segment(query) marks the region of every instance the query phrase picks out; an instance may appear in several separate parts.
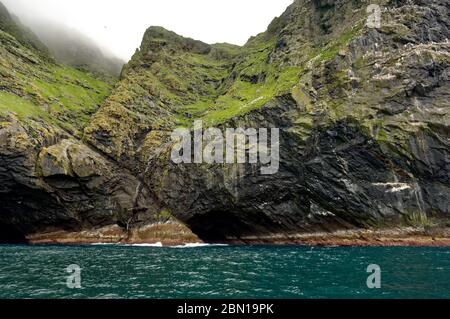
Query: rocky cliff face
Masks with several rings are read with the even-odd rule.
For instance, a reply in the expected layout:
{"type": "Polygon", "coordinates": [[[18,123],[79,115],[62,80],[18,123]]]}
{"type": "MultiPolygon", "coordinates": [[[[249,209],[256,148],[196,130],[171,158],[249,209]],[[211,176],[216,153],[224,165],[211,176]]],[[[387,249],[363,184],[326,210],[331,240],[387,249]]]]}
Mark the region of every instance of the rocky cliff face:
{"type": "MultiPolygon", "coordinates": [[[[114,225],[128,231],[158,222],[180,221],[202,239],[215,241],[242,240],[246,241],[275,236],[289,237],[297,234],[348,229],[377,229],[395,226],[447,227],[450,211],[450,152],[448,103],[450,92],[450,1],[377,1],[383,10],[381,28],[369,28],[366,23],[368,15],[366,1],[342,1],[297,0],[261,34],[253,38],[242,48],[224,44],[210,45],[183,37],[159,27],[152,27],[146,31],[141,47],[122,71],[121,80],[93,116],[86,118],[85,124],[68,132],[60,129],[69,121],[44,121],[45,110],[23,119],[6,111],[0,127],[0,178],[3,182],[0,197],[3,206],[0,221],[2,233],[25,237],[30,234],[54,230],[78,231],[114,225]],[[261,176],[258,164],[200,164],[176,165],[170,159],[172,130],[181,126],[190,127],[195,119],[202,119],[205,126],[261,128],[277,127],[281,129],[279,173],[261,176]]],[[[9,91],[19,97],[13,103],[29,103],[21,82],[15,88],[7,82],[9,91]]],[[[15,41],[10,35],[3,33],[4,41],[15,41]]],[[[28,56],[34,53],[19,46],[28,56]]]]}
{"type": "Polygon", "coordinates": [[[41,42],[35,36],[31,36],[13,21],[3,5],[1,8],[0,41],[0,178],[2,182],[0,188],[0,240],[23,240],[25,236],[45,229],[78,229],[100,225],[105,222],[109,223],[111,218],[103,216],[115,214],[108,194],[119,193],[118,197],[137,183],[136,178],[126,173],[81,142],[83,129],[111,90],[111,84],[105,83],[84,72],[55,63],[41,42]]]}

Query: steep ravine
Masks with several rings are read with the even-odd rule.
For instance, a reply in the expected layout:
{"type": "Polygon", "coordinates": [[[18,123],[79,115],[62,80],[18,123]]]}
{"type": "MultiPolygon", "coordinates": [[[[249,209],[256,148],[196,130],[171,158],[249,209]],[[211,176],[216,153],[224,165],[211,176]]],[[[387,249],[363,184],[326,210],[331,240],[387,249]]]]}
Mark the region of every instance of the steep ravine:
{"type": "MultiPolygon", "coordinates": [[[[2,209],[0,216],[0,240],[30,239],[34,242],[91,242],[106,241],[183,243],[202,240],[224,242],[335,244],[390,244],[441,245],[450,243],[450,141],[449,137],[450,61],[450,1],[377,1],[383,7],[381,28],[371,28],[366,25],[367,1],[319,1],[297,0],[261,34],[253,38],[243,47],[221,44],[211,45],[185,38],[159,27],[151,27],[145,33],[141,47],[123,70],[120,80],[82,127],[66,131],[61,129],[61,122],[44,121],[40,113],[25,116],[26,120],[11,114],[2,115],[0,126],[0,198],[2,209]],[[280,128],[280,169],[275,175],[261,175],[258,164],[174,164],[170,159],[171,148],[170,133],[179,126],[190,127],[195,119],[201,119],[206,127],[280,128]]],[[[27,46],[21,51],[33,53],[27,46]]],[[[25,97],[11,89],[20,99],[25,97]]]]}

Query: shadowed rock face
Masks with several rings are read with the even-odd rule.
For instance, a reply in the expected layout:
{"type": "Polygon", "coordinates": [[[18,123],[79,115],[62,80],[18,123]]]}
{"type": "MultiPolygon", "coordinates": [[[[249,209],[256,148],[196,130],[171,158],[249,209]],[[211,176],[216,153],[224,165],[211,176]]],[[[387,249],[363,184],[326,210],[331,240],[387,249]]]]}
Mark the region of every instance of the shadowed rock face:
{"type": "Polygon", "coordinates": [[[38,232],[61,229],[75,231],[117,224],[126,230],[172,219],[181,221],[202,239],[211,241],[248,240],[253,238],[345,229],[403,226],[447,226],[450,215],[450,141],[449,137],[450,57],[450,1],[379,1],[384,8],[380,30],[366,27],[366,4],[362,1],[307,1],[297,0],[283,15],[272,22],[267,31],[252,39],[242,48],[224,44],[212,45],[181,37],[162,28],[152,27],[145,34],[141,47],[123,70],[121,81],[84,128],[82,139],[43,122],[18,120],[13,116],[3,116],[0,128],[0,181],[0,198],[4,208],[0,216],[0,227],[14,239],[38,232]],[[170,159],[172,130],[179,126],[190,126],[195,119],[202,119],[206,127],[280,128],[280,170],[274,175],[261,175],[259,164],[208,165],[204,164],[175,165],[170,159]]]}
{"type": "Polygon", "coordinates": [[[132,208],[132,198],[138,183],[136,178],[88,147],[66,135],[59,135],[55,131],[53,136],[49,135],[50,131],[33,132],[33,134],[45,134],[46,140],[35,140],[20,123],[10,118],[6,118],[7,127],[3,127],[0,131],[0,143],[2,150],[0,157],[0,177],[2,184],[0,195],[2,206],[0,219],[4,228],[8,226],[23,234],[33,233],[45,229],[80,230],[85,227],[98,227],[109,225],[112,220],[119,218],[121,212],[132,208]]]}

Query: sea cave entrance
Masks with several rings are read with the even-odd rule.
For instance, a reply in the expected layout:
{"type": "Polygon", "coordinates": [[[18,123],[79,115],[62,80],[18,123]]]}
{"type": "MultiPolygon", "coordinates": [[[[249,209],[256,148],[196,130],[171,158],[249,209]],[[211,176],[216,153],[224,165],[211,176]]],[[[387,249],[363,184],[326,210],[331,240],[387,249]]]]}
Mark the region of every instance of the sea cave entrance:
{"type": "Polygon", "coordinates": [[[15,243],[13,244],[22,243],[26,243],[27,241],[25,235],[19,230],[14,226],[6,223],[0,222],[0,244],[8,244],[15,243]]]}

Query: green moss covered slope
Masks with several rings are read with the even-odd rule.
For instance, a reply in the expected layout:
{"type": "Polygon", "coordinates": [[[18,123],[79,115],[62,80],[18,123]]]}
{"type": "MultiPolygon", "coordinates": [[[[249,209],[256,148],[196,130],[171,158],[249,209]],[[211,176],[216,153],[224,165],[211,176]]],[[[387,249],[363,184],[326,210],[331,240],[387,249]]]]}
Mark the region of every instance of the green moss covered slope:
{"type": "Polygon", "coordinates": [[[55,63],[52,59],[47,56],[47,51],[42,51],[38,48],[44,45],[40,43],[35,48],[22,43],[15,35],[15,32],[9,33],[10,28],[0,27],[0,114],[15,113],[22,121],[33,120],[39,120],[59,127],[72,134],[80,137],[82,129],[88,122],[91,115],[96,112],[111,90],[112,84],[98,79],[86,72],[55,63]]]}

